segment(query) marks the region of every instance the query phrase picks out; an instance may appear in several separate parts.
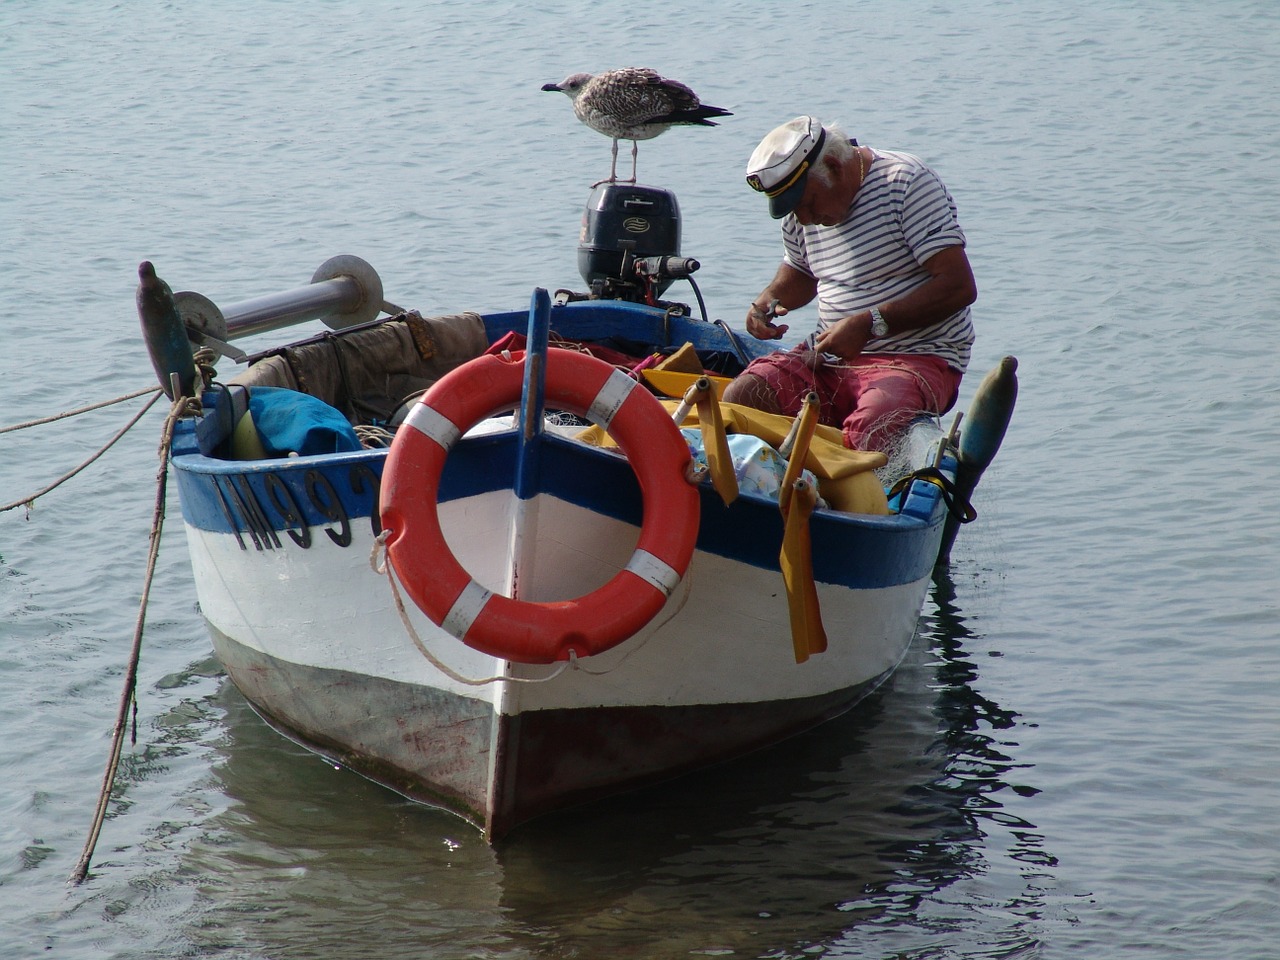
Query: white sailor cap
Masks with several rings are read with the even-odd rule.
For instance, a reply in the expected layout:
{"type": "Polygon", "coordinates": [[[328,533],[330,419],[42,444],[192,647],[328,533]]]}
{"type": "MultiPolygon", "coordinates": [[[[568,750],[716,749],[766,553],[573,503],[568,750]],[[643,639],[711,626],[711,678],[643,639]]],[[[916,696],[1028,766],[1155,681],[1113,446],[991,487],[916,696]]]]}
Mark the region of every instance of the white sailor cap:
{"type": "Polygon", "coordinates": [[[784,217],[796,207],[803,195],[808,173],[824,145],[826,133],[821,123],[813,116],[801,116],[774,129],[757,146],[748,163],[746,180],[750,186],[768,197],[770,214],[775,220],[784,217]]]}

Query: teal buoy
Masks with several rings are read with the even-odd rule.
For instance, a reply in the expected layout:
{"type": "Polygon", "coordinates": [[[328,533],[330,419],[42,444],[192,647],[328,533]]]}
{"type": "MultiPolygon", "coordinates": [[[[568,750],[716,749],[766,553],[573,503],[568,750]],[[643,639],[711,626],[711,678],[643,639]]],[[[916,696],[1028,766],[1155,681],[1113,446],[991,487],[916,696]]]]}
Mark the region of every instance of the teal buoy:
{"type": "MultiPolygon", "coordinates": [[[[987,374],[979,385],[963,422],[959,444],[954,496],[957,503],[969,502],[982,474],[994,459],[1004,437],[1016,403],[1018,384],[1016,373],[1018,363],[1015,357],[1007,356],[987,374]]],[[[949,564],[950,552],[961,522],[953,516],[948,516],[939,553],[938,564],[949,564]]]]}

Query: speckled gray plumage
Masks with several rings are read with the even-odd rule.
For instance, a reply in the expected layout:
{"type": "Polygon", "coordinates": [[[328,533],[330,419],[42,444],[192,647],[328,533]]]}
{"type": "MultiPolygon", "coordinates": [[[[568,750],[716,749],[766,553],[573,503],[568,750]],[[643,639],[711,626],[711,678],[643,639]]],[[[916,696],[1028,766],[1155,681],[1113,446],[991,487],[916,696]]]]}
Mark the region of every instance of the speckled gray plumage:
{"type": "Polygon", "coordinates": [[[576,73],[558,84],[546,84],[543,90],[559,90],[572,98],[576,116],[588,126],[611,138],[637,140],[654,138],[671,126],[681,124],[715,126],[715,122],[708,118],[732,115],[720,107],[703,105],[694,91],[684,84],[661,76],[653,69],[629,67],[598,74],[576,73]]]}
{"type": "MultiPolygon", "coordinates": [[[[575,115],[587,126],[613,139],[614,168],[611,172],[611,180],[616,176],[617,141],[622,138],[634,141],[655,138],[674,125],[716,126],[712,117],[731,116],[730,112],[722,108],[702,104],[698,96],[685,84],[663,77],[650,68],[627,67],[598,74],[576,73],[560,82],[544,84],[542,90],[563,92],[572,99],[575,115]]],[[[633,180],[635,175],[635,148],[633,144],[633,180]]]]}

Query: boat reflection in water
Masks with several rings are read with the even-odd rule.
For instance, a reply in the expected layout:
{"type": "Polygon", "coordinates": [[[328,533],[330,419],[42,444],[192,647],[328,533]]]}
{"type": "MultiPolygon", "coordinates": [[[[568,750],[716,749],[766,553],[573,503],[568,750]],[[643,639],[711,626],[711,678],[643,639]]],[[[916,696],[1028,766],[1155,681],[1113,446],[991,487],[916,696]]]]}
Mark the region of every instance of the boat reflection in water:
{"type": "Polygon", "coordinates": [[[667,957],[732,950],[732,956],[782,956],[823,946],[845,956],[928,947],[955,935],[969,956],[1009,956],[1033,945],[1052,886],[1054,861],[1019,811],[1037,791],[1015,757],[1018,716],[980,693],[973,637],[956,605],[953,584],[940,575],[908,656],[891,681],[854,712],[774,748],[662,785],[545,817],[493,848],[457,818],[398,797],[297,747],[283,747],[228,683],[216,698],[230,736],[217,737],[214,773],[226,806],[206,821],[184,867],[205,880],[208,904],[185,935],[203,947],[247,945],[267,956],[382,957],[446,955],[667,957]]]}

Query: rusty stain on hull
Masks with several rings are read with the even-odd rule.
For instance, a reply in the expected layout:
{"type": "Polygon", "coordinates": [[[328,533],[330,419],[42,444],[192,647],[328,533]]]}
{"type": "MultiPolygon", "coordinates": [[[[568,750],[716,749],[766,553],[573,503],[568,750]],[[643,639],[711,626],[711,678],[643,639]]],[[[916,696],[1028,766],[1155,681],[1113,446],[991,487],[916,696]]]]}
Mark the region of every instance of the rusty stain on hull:
{"type": "Polygon", "coordinates": [[[519,715],[495,717],[489,702],[414,684],[302,666],[269,658],[214,631],[215,647],[231,678],[257,712],[285,736],[345,767],[414,800],[449,810],[479,827],[492,842],[537,816],[653,783],[775,743],[848,710],[887,676],[824,696],[787,701],[666,707],[654,706],[530,711],[519,715]],[[490,750],[496,750],[492,771],[499,787],[489,790],[490,750]]]}

